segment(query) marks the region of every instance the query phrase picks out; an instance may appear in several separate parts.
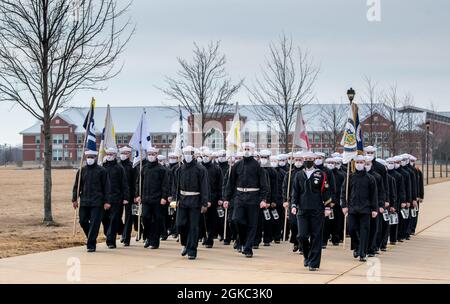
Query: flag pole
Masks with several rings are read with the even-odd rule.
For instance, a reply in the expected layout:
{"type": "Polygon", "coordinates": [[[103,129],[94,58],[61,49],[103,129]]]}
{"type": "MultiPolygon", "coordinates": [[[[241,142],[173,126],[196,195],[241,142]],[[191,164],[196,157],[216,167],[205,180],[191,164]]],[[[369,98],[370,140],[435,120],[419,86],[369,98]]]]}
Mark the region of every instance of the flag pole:
{"type": "MultiPolygon", "coordinates": [[[[92,112],[92,105],[95,99],[92,97],[90,108],[89,110],[87,122],[88,122],[87,129],[86,127],[83,145],[82,154],[80,158],[79,173],[77,187],[77,201],[78,206],[79,208],[80,198],[79,191],[80,193],[81,176],[82,166],[84,158],[84,152],[86,145],[87,138],[89,127],[90,129],[90,123],[92,112]]],[[[76,231],[77,210],[77,209],[74,208],[73,225],[73,237],[75,237],[76,231]]]]}
{"type": "MultiPolygon", "coordinates": [[[[224,241],[226,238],[227,227],[227,223],[228,211],[229,205],[228,208],[225,208],[225,212],[224,227],[224,231],[223,235],[224,241]]],[[[231,173],[231,156],[230,154],[229,163],[228,176],[228,180],[229,180],[231,173]]]]}
{"type": "MultiPolygon", "coordinates": [[[[289,204],[290,200],[290,188],[292,172],[292,164],[293,160],[294,159],[292,159],[289,165],[288,181],[287,196],[287,201],[289,204]]],[[[283,241],[286,241],[286,236],[287,220],[289,215],[288,210],[289,210],[289,206],[285,208],[284,228],[283,233],[283,241]]],[[[291,152],[292,158],[293,158],[294,142],[294,138],[292,139],[291,152]]],[[[289,160],[289,155],[288,157],[288,162],[289,160]]]]}
{"type": "MultiPolygon", "coordinates": [[[[346,187],[346,203],[348,209],[348,192],[349,184],[350,168],[351,164],[352,166],[352,161],[350,161],[347,166],[347,170],[346,187]]],[[[346,245],[346,239],[347,225],[347,221],[348,211],[347,213],[344,217],[344,224],[343,243],[343,249],[345,249],[346,245]]]]}
{"type": "Polygon", "coordinates": [[[139,165],[139,197],[141,200],[141,202],[138,202],[138,233],[137,231],[136,241],[140,241],[141,224],[142,198],[142,148],[142,127],[143,119],[141,119],[141,124],[139,138],[139,165]]]}

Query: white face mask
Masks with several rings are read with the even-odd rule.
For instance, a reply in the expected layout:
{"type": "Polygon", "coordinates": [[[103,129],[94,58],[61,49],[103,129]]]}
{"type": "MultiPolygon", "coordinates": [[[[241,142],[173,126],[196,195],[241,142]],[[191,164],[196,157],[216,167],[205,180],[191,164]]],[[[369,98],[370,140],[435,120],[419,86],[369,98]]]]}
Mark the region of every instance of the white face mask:
{"type": "Polygon", "coordinates": [[[155,162],[157,159],[157,157],[152,155],[148,155],[147,158],[149,162],[155,162]]]}
{"type": "Polygon", "coordinates": [[[395,170],[396,169],[400,168],[400,164],[396,163],[394,165],[395,170]]]}
{"type": "Polygon", "coordinates": [[[367,154],[367,158],[371,161],[373,161],[374,157],[374,155],[372,154],[367,154]]]}
{"type": "Polygon", "coordinates": [[[251,157],[252,156],[252,152],[250,151],[244,151],[244,157],[251,157]]]}
{"type": "Polygon", "coordinates": [[[126,161],[124,160],[128,159],[128,155],[124,154],[120,154],[120,160],[122,161],[126,161]]]}
{"type": "Polygon", "coordinates": [[[267,165],[268,161],[268,159],[261,158],[260,161],[261,165],[267,165]]]}
{"type": "Polygon", "coordinates": [[[93,165],[95,162],[95,158],[87,158],[86,161],[87,165],[93,165]]]}
{"type": "Polygon", "coordinates": [[[280,161],[279,164],[279,166],[284,167],[286,164],[286,162],[284,161],[280,161]]]}
{"type": "Polygon", "coordinates": [[[114,161],[115,159],[116,158],[112,155],[108,155],[107,157],[106,155],[106,160],[109,161],[114,161]]]}
{"type": "Polygon", "coordinates": [[[184,154],[184,160],[188,163],[192,162],[193,158],[193,155],[189,154],[184,154]]]}
{"type": "Polygon", "coordinates": [[[204,156],[202,159],[203,163],[208,163],[210,160],[208,156],[204,156]]]}
{"type": "Polygon", "coordinates": [[[278,163],[276,162],[271,162],[271,167],[275,168],[278,167],[278,163]]]}
{"type": "Polygon", "coordinates": [[[327,164],[328,169],[333,170],[335,168],[335,164],[328,163],[330,164],[327,164]]]}
{"type": "Polygon", "coordinates": [[[294,162],[293,160],[288,160],[288,164],[290,165],[295,163],[294,162]]]}
{"type": "Polygon", "coordinates": [[[365,170],[365,164],[357,163],[355,166],[357,171],[361,171],[365,170]]]}
{"type": "Polygon", "coordinates": [[[316,166],[321,166],[323,164],[323,160],[321,159],[316,159],[314,162],[316,166]]]}
{"type": "Polygon", "coordinates": [[[341,163],[337,163],[336,166],[337,169],[340,169],[342,165],[341,163]]]}
{"type": "Polygon", "coordinates": [[[367,165],[366,163],[365,168],[368,173],[372,168],[372,165],[367,165]]]}
{"type": "Polygon", "coordinates": [[[226,158],[227,157],[219,157],[218,160],[219,162],[223,163],[227,161],[226,158]]]}
{"type": "Polygon", "coordinates": [[[203,157],[197,157],[197,162],[201,163],[203,159],[201,158],[203,157]]]}
{"type": "Polygon", "coordinates": [[[415,165],[415,162],[411,161],[410,160],[410,165],[413,166],[415,165]]]}
{"type": "Polygon", "coordinates": [[[169,164],[173,164],[177,162],[177,160],[175,159],[169,158],[169,164]]]}
{"type": "Polygon", "coordinates": [[[395,164],[387,164],[388,171],[389,170],[393,170],[395,168],[395,164]]]}
{"type": "Polygon", "coordinates": [[[401,162],[401,166],[406,166],[407,163],[405,163],[407,162],[402,160],[401,162]]]}
{"type": "Polygon", "coordinates": [[[303,166],[303,162],[301,161],[296,161],[294,164],[294,166],[297,168],[301,168],[299,167],[303,166]]]}

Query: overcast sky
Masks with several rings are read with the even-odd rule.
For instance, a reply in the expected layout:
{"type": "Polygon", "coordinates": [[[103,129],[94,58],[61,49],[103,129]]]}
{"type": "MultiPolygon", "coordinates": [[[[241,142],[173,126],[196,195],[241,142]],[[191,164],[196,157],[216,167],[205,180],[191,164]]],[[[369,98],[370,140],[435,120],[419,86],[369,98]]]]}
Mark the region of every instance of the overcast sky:
{"type": "MultiPolygon", "coordinates": [[[[252,84],[267,56],[269,42],[277,40],[282,32],[292,36],[294,43],[304,49],[308,49],[321,70],[314,89],[319,103],[339,102],[346,99],[345,94],[348,87],[352,86],[360,96],[364,88],[363,76],[367,75],[379,83],[380,89],[396,82],[401,92],[410,92],[417,106],[430,107],[431,102],[438,111],[450,111],[450,0],[381,0],[381,22],[369,22],[366,15],[369,8],[365,0],[152,0],[134,0],[130,14],[138,29],[122,58],[124,65],[123,72],[108,83],[108,89],[103,92],[81,92],[74,97],[71,105],[87,106],[92,95],[96,97],[98,106],[151,105],[168,104],[167,98],[154,86],[164,86],[164,75],[174,75],[177,69],[176,56],[190,58],[194,41],[204,45],[213,40],[221,40],[221,51],[227,55],[227,70],[233,79],[245,78],[247,84],[252,84]]],[[[35,120],[28,112],[10,104],[0,103],[0,143],[21,143],[19,132],[33,124],[35,120]]],[[[233,101],[248,103],[248,95],[243,89],[233,101]]]]}

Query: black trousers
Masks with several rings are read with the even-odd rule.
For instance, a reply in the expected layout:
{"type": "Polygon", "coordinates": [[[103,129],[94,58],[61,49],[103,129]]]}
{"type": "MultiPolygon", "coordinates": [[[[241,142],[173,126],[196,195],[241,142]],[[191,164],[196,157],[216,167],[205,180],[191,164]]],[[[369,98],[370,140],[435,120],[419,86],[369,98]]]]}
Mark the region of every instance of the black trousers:
{"type": "Polygon", "coordinates": [[[268,220],[265,219],[264,213],[263,209],[260,209],[259,212],[258,223],[256,235],[254,245],[260,245],[261,241],[264,243],[271,243],[273,240],[272,230],[274,221],[273,216],[271,213],[271,209],[269,209],[270,219],[268,220]]]}
{"type": "Polygon", "coordinates": [[[373,253],[378,250],[377,245],[377,234],[379,230],[379,219],[380,215],[379,212],[376,218],[370,218],[369,238],[368,241],[368,253],[373,253]]]}
{"type": "Polygon", "coordinates": [[[131,234],[133,226],[134,217],[132,214],[132,200],[129,200],[129,203],[125,205],[124,206],[125,219],[124,226],[122,234],[122,239],[125,241],[123,242],[129,244],[131,239],[131,234]]]}
{"type": "Polygon", "coordinates": [[[298,210],[297,218],[298,234],[298,238],[302,248],[305,262],[308,266],[318,268],[320,267],[322,246],[322,240],[324,215],[322,210],[298,210]]]}
{"type": "Polygon", "coordinates": [[[397,242],[398,226],[400,225],[396,224],[394,225],[389,225],[389,240],[391,243],[395,243],[397,242]]]}
{"type": "Polygon", "coordinates": [[[103,207],[93,207],[79,206],[79,222],[87,238],[87,249],[96,249],[96,242],[98,235],[103,214],[103,207]]]}
{"type": "Polygon", "coordinates": [[[400,209],[398,213],[399,220],[398,229],[398,240],[404,240],[407,236],[407,232],[409,221],[408,219],[404,219],[402,215],[401,214],[400,209]]]}
{"type": "Polygon", "coordinates": [[[283,219],[284,221],[284,209],[281,204],[276,206],[278,207],[271,209],[272,222],[271,226],[272,230],[272,237],[274,241],[280,241],[282,237],[283,226],[284,224],[283,219]],[[278,219],[273,218],[273,213],[272,213],[275,209],[278,214],[278,219]]]}
{"type": "Polygon", "coordinates": [[[389,221],[385,221],[382,215],[383,214],[379,214],[377,218],[379,218],[379,232],[377,236],[377,248],[384,248],[384,250],[387,246],[388,239],[389,235],[389,221]]]}
{"type": "Polygon", "coordinates": [[[207,228],[204,234],[206,236],[205,245],[213,245],[214,243],[215,232],[217,231],[218,221],[217,207],[214,203],[210,208],[208,208],[205,214],[201,216],[200,220],[202,223],[202,227],[199,229],[203,229],[207,228]]]}
{"type": "Polygon", "coordinates": [[[234,207],[233,220],[236,223],[240,245],[244,247],[243,248],[242,253],[253,253],[252,248],[255,240],[258,222],[259,212],[260,208],[258,204],[237,204],[234,207]]]}
{"type": "Polygon", "coordinates": [[[163,219],[162,213],[164,208],[166,208],[166,205],[154,204],[143,204],[142,208],[142,219],[144,227],[144,239],[148,240],[151,247],[152,246],[159,247],[160,243],[161,227],[161,222],[163,219]]]}
{"type": "MultiPolygon", "coordinates": [[[[329,240],[331,235],[331,241],[333,244],[337,244],[340,242],[341,236],[339,228],[340,222],[340,214],[338,213],[342,213],[342,211],[341,207],[336,204],[333,207],[334,218],[332,219],[327,218],[329,217],[325,217],[324,221],[323,236],[323,245],[327,245],[329,240]]],[[[342,233],[343,235],[343,230],[342,233]]]]}
{"type": "Polygon", "coordinates": [[[197,252],[199,232],[199,220],[201,216],[201,208],[193,208],[177,207],[177,215],[176,219],[178,232],[180,236],[180,241],[181,245],[186,247],[188,256],[196,256],[197,252]]]}
{"type": "Polygon", "coordinates": [[[167,204],[163,206],[165,208],[161,208],[161,214],[160,229],[161,237],[166,238],[168,237],[168,227],[167,223],[168,217],[168,206],[167,204]]]}
{"type": "Polygon", "coordinates": [[[238,241],[238,236],[237,227],[235,222],[233,219],[233,215],[234,209],[233,207],[229,207],[227,213],[227,227],[225,239],[226,242],[230,242],[233,240],[238,241]]]}
{"type": "Polygon", "coordinates": [[[418,211],[415,213],[417,214],[416,217],[412,218],[411,221],[411,227],[410,232],[411,234],[415,234],[416,229],[418,221],[420,207],[420,203],[418,203],[418,211]]]}
{"type": "Polygon", "coordinates": [[[358,251],[358,256],[363,257],[367,255],[369,235],[370,226],[371,218],[371,214],[348,214],[349,226],[349,231],[351,238],[351,249],[358,251]]]}
{"type": "Polygon", "coordinates": [[[291,213],[289,215],[289,220],[290,236],[289,241],[295,245],[299,246],[299,248],[301,248],[301,244],[299,244],[298,237],[299,232],[298,228],[298,224],[297,217],[291,213]]]}
{"type": "Polygon", "coordinates": [[[120,225],[122,214],[122,210],[123,206],[122,202],[118,203],[111,203],[110,209],[104,211],[102,221],[105,237],[106,235],[106,245],[116,245],[116,240],[120,225]]]}

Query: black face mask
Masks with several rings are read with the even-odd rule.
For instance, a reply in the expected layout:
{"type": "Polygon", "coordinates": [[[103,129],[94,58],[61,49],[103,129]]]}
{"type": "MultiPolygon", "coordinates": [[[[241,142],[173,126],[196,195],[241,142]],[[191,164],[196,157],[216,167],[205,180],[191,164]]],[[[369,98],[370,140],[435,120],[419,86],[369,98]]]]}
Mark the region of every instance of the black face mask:
{"type": "Polygon", "coordinates": [[[304,161],[304,166],[308,169],[312,168],[314,166],[314,162],[312,161],[304,161]]]}

